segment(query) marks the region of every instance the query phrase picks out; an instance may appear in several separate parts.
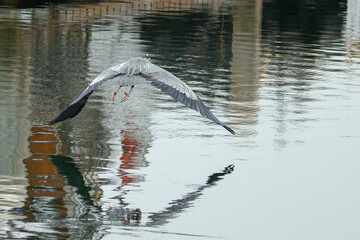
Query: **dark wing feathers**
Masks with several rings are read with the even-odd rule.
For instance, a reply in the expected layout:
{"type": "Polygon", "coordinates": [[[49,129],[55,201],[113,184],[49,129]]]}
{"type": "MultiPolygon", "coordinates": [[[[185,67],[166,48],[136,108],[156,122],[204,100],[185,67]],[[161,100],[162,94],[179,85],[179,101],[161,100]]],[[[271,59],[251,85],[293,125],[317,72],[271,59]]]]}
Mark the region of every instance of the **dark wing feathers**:
{"type": "Polygon", "coordinates": [[[192,99],[192,98],[186,96],[186,94],[179,91],[175,88],[164,83],[165,82],[158,81],[153,78],[149,76],[146,76],[146,78],[150,79],[152,85],[164,92],[168,94],[176,100],[182,103],[186,106],[194,110],[199,112],[202,115],[222,126],[231,133],[235,135],[235,131],[225,125],[213,115],[210,111],[198,97],[196,99],[192,99]]]}
{"type": "Polygon", "coordinates": [[[78,115],[79,113],[85,105],[89,97],[92,93],[94,91],[92,91],[83,97],[78,101],[77,102],[70,105],[62,112],[59,115],[59,116],[50,122],[48,123],[52,125],[58,122],[63,121],[69,118],[72,118],[78,115]]]}

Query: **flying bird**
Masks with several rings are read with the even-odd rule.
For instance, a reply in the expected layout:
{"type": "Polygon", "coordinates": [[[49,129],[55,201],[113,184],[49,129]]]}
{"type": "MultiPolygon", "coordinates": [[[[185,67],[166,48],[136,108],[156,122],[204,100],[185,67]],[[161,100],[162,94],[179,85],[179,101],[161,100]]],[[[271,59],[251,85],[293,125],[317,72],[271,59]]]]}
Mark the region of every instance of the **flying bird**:
{"type": "Polygon", "coordinates": [[[144,84],[150,84],[168,94],[176,100],[182,103],[188,107],[198,112],[202,115],[223,127],[231,133],[235,135],[235,131],[221,122],[218,118],[213,115],[200,99],[190,88],[187,84],[166,70],[150,62],[149,56],[148,55],[144,57],[138,57],[132,58],[122,64],[111,67],[105,70],[95,78],[83,92],[63,111],[53,120],[49,124],[54,124],[67,119],[72,118],[78,115],[85,105],[90,95],[102,84],[108,81],[116,84],[120,87],[113,93],[112,98],[113,102],[118,92],[122,87],[131,86],[129,93],[125,93],[125,95],[121,101],[125,101],[129,96],[135,85],[144,84]]]}

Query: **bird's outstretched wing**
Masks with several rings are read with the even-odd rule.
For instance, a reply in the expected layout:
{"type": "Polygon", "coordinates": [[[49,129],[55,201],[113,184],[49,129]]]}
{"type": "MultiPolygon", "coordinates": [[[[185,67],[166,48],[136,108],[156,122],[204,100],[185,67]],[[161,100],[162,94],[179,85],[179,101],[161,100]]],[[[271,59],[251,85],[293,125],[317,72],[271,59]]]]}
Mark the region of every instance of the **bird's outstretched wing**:
{"type": "Polygon", "coordinates": [[[188,85],[178,78],[169,72],[162,68],[154,64],[150,64],[148,73],[142,73],[142,76],[148,81],[155,87],[168,94],[176,100],[182,103],[186,106],[198,112],[202,115],[223,127],[231,133],[235,135],[235,131],[221,122],[218,118],[213,115],[196,94],[192,91],[188,85]]]}
{"type": "Polygon", "coordinates": [[[95,78],[83,92],[80,96],[79,96],[64,110],[53,120],[48,123],[52,125],[58,122],[63,121],[69,118],[72,118],[78,115],[87,102],[88,99],[92,92],[103,83],[109,80],[115,79],[115,78],[119,76],[119,73],[115,71],[111,68],[109,68],[104,71],[95,78]]]}
{"type": "Polygon", "coordinates": [[[96,77],[89,85],[73,102],[69,104],[67,108],[60,113],[58,117],[48,123],[51,125],[64,120],[77,116],[85,105],[87,100],[94,90],[98,88],[102,83],[109,81],[116,82],[120,86],[126,86],[133,85],[142,84],[146,82],[144,78],[139,75],[140,71],[144,71],[144,63],[150,62],[147,59],[139,57],[140,58],[133,58],[128,61],[123,63],[119,65],[114,66],[105,70],[96,77]]]}

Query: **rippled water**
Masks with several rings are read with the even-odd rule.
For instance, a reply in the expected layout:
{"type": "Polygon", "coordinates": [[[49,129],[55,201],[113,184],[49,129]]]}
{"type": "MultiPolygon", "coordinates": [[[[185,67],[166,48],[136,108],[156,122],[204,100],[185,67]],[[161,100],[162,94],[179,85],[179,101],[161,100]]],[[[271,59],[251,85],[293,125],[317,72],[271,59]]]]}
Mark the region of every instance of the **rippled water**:
{"type": "Polygon", "coordinates": [[[1,125],[0,212],[0,237],[23,239],[214,239],[359,239],[357,220],[360,216],[359,168],[360,122],[360,5],[356,0],[280,3],[276,1],[183,1],[141,0],[133,2],[108,1],[63,3],[34,6],[0,6],[0,121],[1,125]],[[181,78],[198,94],[217,117],[238,133],[234,136],[151,86],[135,87],[128,101],[111,104],[110,97],[116,86],[104,85],[93,94],[84,110],[75,118],[54,126],[46,124],[65,108],[103,70],[133,57],[150,54],[153,62],[181,78]]]}

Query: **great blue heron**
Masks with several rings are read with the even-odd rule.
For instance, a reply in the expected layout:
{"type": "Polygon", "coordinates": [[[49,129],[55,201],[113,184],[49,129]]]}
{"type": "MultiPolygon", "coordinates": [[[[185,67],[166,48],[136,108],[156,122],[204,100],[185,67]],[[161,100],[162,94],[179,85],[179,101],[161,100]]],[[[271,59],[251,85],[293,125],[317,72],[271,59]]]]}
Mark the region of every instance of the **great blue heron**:
{"type": "Polygon", "coordinates": [[[77,116],[85,105],[89,97],[95,89],[105,82],[110,81],[115,83],[119,86],[112,96],[112,101],[121,87],[131,86],[129,93],[125,93],[122,101],[126,100],[135,85],[149,83],[155,87],[168,94],[176,100],[180,102],[216,123],[220,125],[233,134],[236,133],[232,129],[225,125],[213,115],[196,94],[182,81],[171,73],[156,65],[151,63],[149,58],[149,56],[132,58],[121,64],[107,69],[97,76],[84,91],[81,95],[76,98],[65,110],[60,113],[58,117],[51,121],[50,124],[54,124],[61,121],[77,116]]]}

